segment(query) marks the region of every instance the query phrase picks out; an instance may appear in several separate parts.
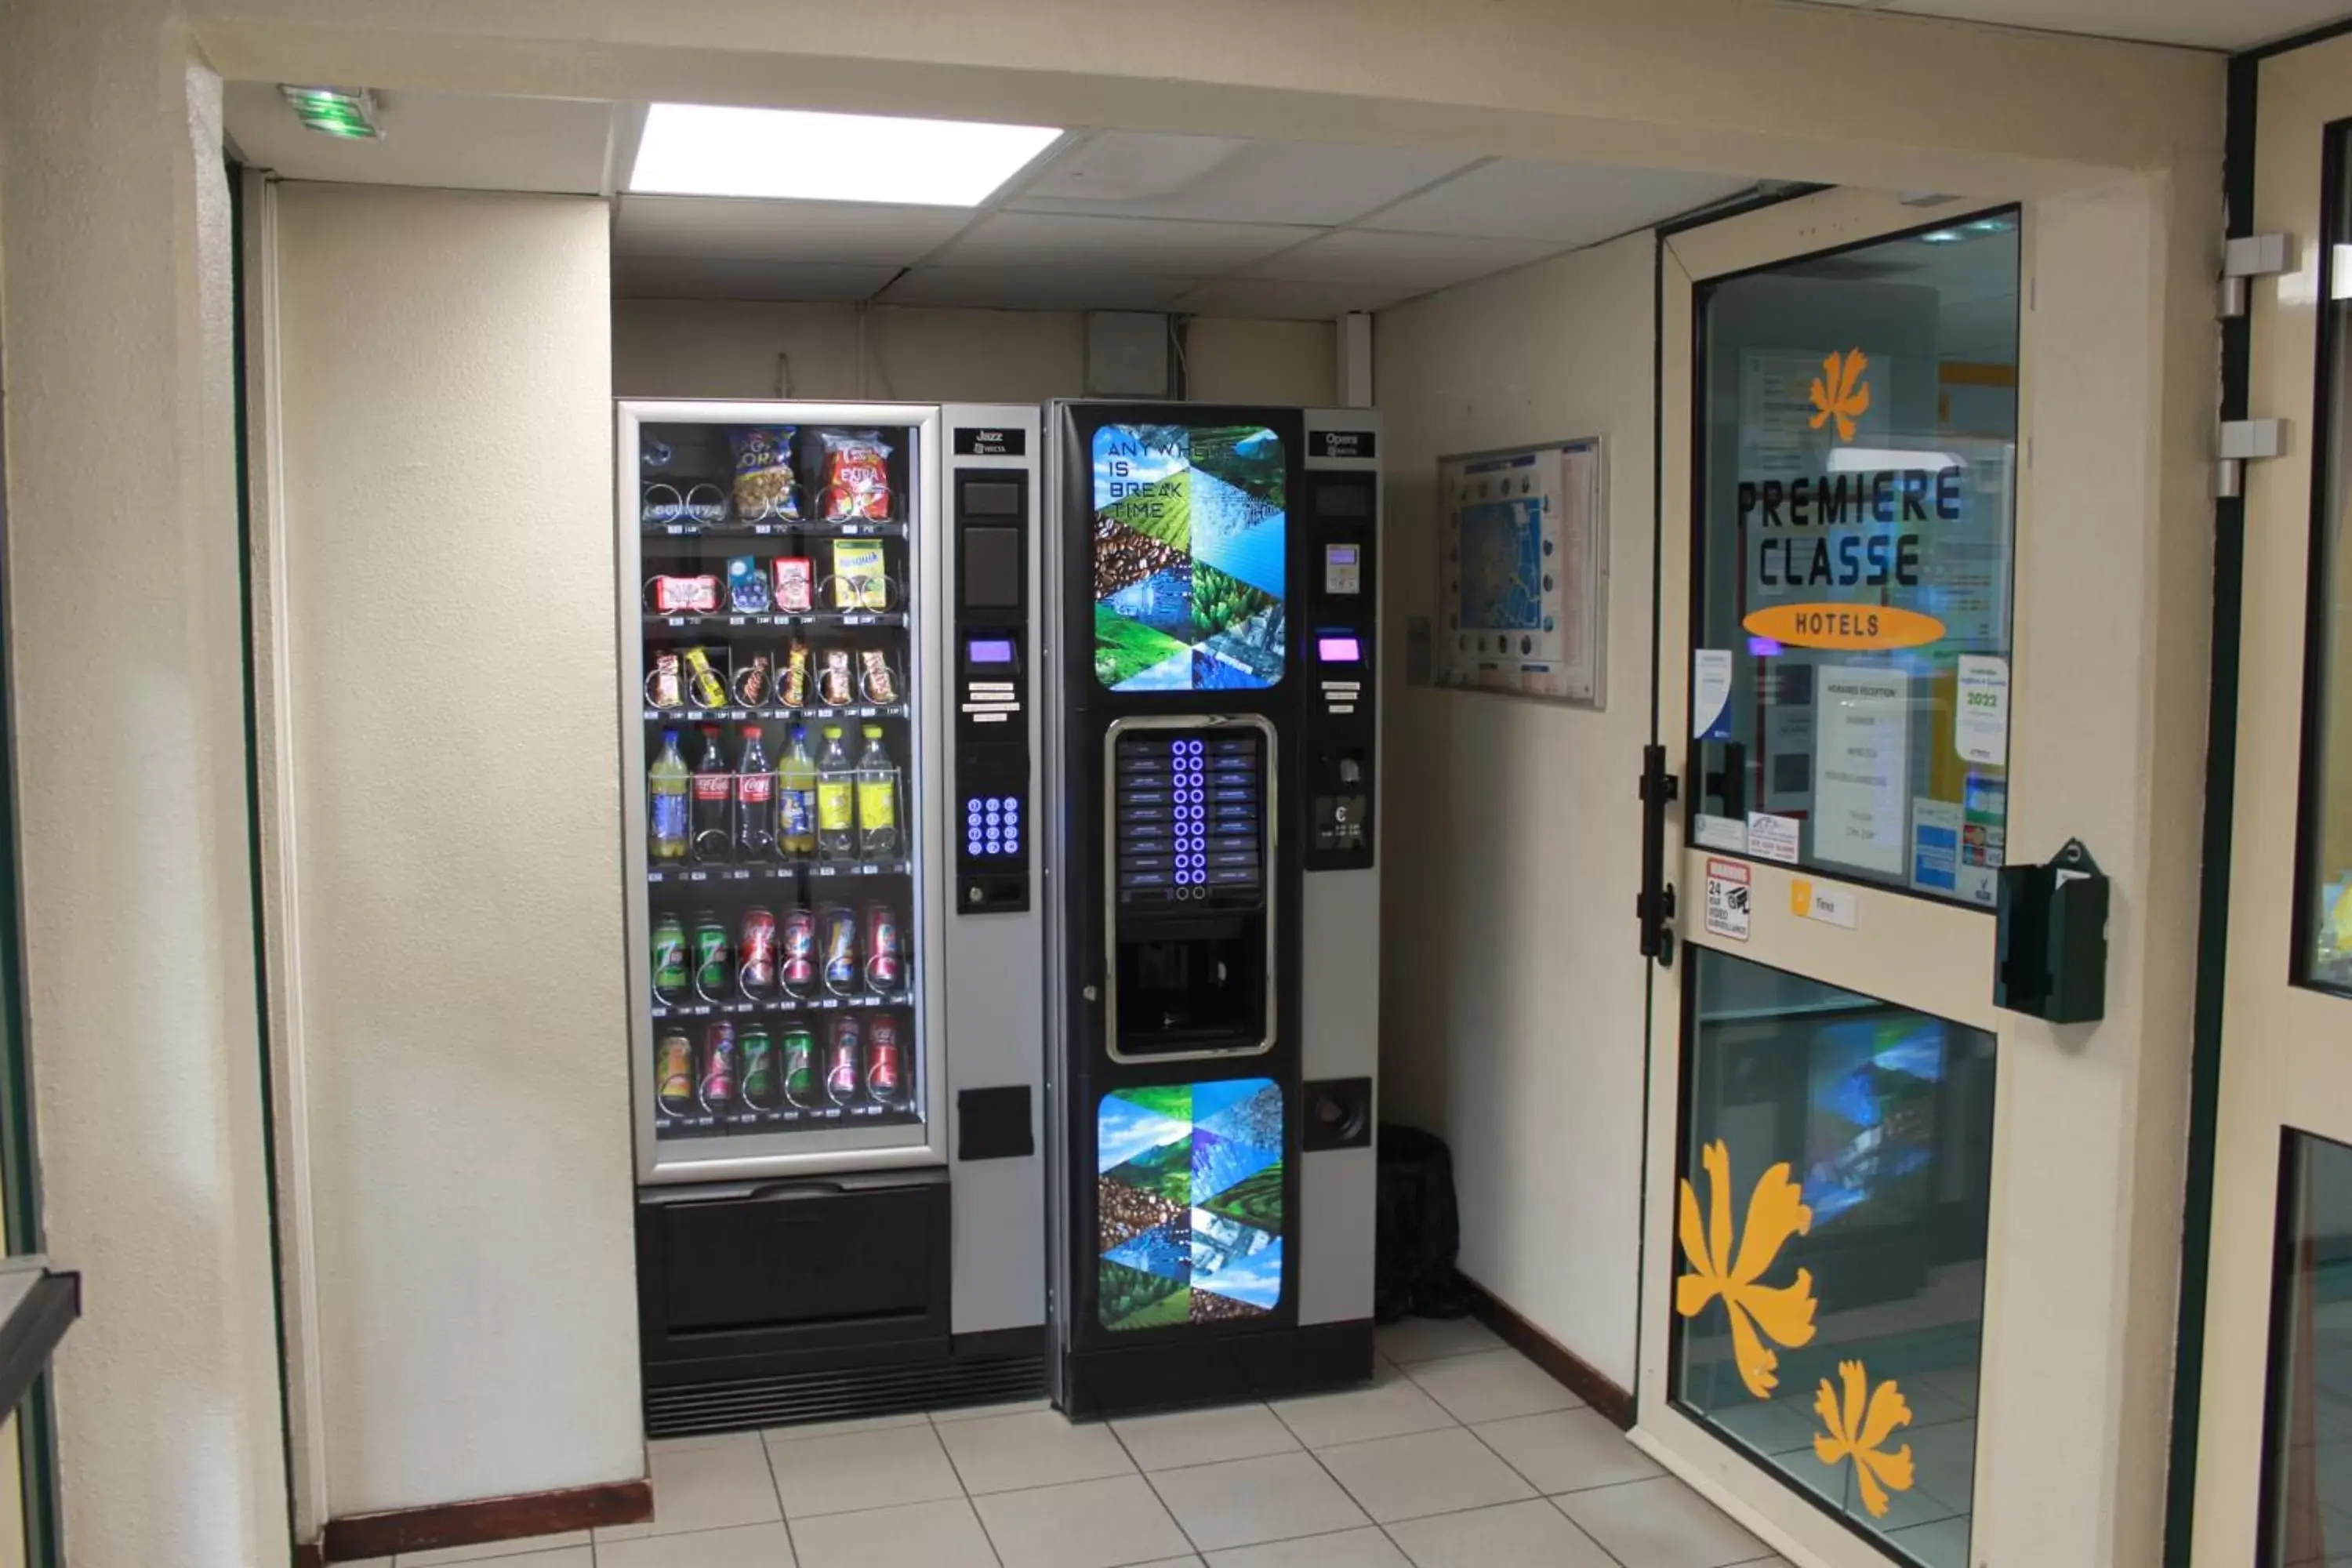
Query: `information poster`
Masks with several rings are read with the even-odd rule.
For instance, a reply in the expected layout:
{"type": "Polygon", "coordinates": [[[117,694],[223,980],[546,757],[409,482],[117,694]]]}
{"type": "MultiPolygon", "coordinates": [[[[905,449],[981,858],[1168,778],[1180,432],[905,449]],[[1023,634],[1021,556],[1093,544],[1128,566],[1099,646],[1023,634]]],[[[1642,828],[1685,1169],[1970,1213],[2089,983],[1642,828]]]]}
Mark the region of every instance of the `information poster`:
{"type": "Polygon", "coordinates": [[[1825,664],[1817,669],[1815,769],[1812,851],[1815,860],[1859,868],[1900,880],[1906,875],[1910,705],[1910,676],[1898,669],[1825,664]]]}
{"type": "Polygon", "coordinates": [[[1442,458],[1439,465],[1439,629],[1434,647],[1434,679],[1440,685],[1480,689],[1602,707],[1606,574],[1602,450],[1598,437],[1501,452],[1442,458]]]}

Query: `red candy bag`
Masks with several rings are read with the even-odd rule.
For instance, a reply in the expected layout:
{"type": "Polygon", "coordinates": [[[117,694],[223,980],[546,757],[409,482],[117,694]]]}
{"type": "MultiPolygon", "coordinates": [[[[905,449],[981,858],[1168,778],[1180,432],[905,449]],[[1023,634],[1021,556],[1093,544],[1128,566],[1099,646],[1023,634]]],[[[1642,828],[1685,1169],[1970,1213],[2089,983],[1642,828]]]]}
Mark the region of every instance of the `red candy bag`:
{"type": "Polygon", "coordinates": [[[882,521],[891,518],[892,501],[887,465],[892,448],[879,439],[878,431],[866,430],[846,433],[824,432],[820,436],[824,454],[824,483],[820,496],[819,517],[824,522],[882,521]]]}

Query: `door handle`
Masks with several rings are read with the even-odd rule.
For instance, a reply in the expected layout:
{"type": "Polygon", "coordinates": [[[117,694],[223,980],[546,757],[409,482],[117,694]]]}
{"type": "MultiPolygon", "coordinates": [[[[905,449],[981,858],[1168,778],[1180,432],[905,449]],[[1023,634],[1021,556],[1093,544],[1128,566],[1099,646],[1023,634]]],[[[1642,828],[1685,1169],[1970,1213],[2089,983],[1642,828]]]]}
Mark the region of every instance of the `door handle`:
{"type": "Polygon", "coordinates": [[[1720,801],[1724,816],[1744,825],[1747,818],[1747,790],[1746,747],[1740,741],[1724,742],[1722,765],[1719,772],[1708,772],[1705,777],[1706,793],[1720,801]]]}
{"type": "Polygon", "coordinates": [[[1678,780],[1667,771],[1665,747],[1654,743],[1644,747],[1639,794],[1643,807],[1642,851],[1643,855],[1642,887],[1637,901],[1641,954],[1666,967],[1672,964],[1675,942],[1673,924],[1675,909],[1675,889],[1665,880],[1664,847],[1666,809],[1678,796],[1678,780]]]}

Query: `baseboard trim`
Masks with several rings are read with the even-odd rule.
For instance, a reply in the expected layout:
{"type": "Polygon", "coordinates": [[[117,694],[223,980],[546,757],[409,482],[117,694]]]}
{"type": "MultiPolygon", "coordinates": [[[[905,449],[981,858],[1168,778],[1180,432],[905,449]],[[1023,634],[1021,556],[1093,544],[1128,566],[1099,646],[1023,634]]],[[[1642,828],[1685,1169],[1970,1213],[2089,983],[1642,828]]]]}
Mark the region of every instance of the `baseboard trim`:
{"type": "Polygon", "coordinates": [[[293,1547],[291,1558],[291,1568],[325,1568],[325,1560],[323,1542],[299,1543],[293,1547]]]}
{"type": "Polygon", "coordinates": [[[1635,1426],[1635,1396],[1559,1342],[1475,1281],[1464,1277],[1473,1291],[1473,1314],[1509,1344],[1583,1400],[1589,1407],[1624,1431],[1635,1426]]]}
{"type": "Polygon", "coordinates": [[[397,1553],[472,1545],[644,1521],[654,1517],[650,1480],[641,1479],[335,1518],[327,1522],[322,1546],[324,1561],[331,1563],[389,1557],[397,1553]]]}

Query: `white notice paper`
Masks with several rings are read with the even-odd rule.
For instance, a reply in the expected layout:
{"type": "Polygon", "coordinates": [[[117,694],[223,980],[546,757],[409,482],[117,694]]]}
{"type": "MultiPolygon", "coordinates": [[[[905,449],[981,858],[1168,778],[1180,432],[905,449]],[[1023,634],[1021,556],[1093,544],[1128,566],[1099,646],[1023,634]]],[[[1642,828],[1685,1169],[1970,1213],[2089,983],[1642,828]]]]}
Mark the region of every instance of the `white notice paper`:
{"type": "Polygon", "coordinates": [[[1756,858],[1793,865],[1799,863],[1801,824],[1800,818],[1760,813],[1750,813],[1748,821],[1747,851],[1756,858]]]}
{"type": "Polygon", "coordinates": [[[2005,766],[2008,737],[2009,666],[2002,658],[1964,655],[1958,658],[1957,675],[1958,692],[1954,723],[1954,745],[1959,759],[1974,763],[2005,766]]]}
{"type": "Polygon", "coordinates": [[[1813,856],[1815,859],[1865,868],[1884,876],[1905,877],[1907,847],[1909,675],[1898,669],[1825,665],[1817,670],[1813,856]]]}
{"type": "Polygon", "coordinates": [[[1702,813],[1696,816],[1693,835],[1694,841],[1698,847],[1740,853],[1748,852],[1748,837],[1745,826],[1739,818],[1713,816],[1702,813]]]}
{"type": "Polygon", "coordinates": [[[1729,740],[1732,732],[1728,709],[1732,688],[1733,660],[1729,649],[1693,649],[1692,716],[1692,738],[1702,740],[1729,740]]]}
{"type": "Polygon", "coordinates": [[[1704,924],[1707,933],[1742,942],[1750,940],[1750,868],[1742,863],[1711,858],[1707,861],[1705,886],[1704,924]]]}

